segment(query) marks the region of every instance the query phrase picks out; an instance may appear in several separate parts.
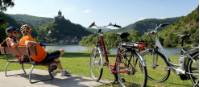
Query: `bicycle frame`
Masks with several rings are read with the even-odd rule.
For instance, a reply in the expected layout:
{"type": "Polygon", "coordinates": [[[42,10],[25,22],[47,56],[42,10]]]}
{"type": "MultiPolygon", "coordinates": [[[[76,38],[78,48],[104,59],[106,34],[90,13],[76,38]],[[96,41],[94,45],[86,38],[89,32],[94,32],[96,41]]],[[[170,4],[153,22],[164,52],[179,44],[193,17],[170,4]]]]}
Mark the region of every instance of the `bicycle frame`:
{"type": "Polygon", "coordinates": [[[105,62],[109,64],[108,53],[108,52],[106,48],[104,39],[103,34],[104,33],[100,33],[98,36],[97,47],[99,47],[102,52],[103,52],[103,56],[104,56],[106,61],[105,62]]]}
{"type": "Polygon", "coordinates": [[[103,55],[102,59],[103,57],[105,60],[104,64],[109,68],[110,72],[114,73],[112,74],[121,73],[127,73],[125,72],[117,72],[116,70],[116,66],[120,60],[121,57],[120,52],[121,54],[120,50],[121,52],[120,48],[117,49],[117,53],[116,58],[114,65],[110,65],[108,54],[108,51],[107,51],[104,39],[103,33],[99,33],[98,35],[98,39],[96,47],[97,45],[97,49],[98,48],[102,51],[103,55]]]}

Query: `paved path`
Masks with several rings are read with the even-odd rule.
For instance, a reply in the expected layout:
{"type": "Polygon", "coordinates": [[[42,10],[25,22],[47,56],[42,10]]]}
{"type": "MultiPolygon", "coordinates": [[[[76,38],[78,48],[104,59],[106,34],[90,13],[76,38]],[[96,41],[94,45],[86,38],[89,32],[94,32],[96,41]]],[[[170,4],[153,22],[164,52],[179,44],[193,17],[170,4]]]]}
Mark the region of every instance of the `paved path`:
{"type": "MultiPolygon", "coordinates": [[[[28,77],[22,74],[22,70],[17,70],[19,71],[9,71],[8,74],[9,75],[11,76],[5,77],[4,72],[0,72],[0,87],[93,87],[98,86],[104,83],[108,83],[108,81],[106,82],[100,82],[102,83],[96,82],[87,77],[82,77],[74,75],[73,75],[70,77],[61,77],[60,74],[56,75],[54,80],[48,81],[42,81],[37,83],[31,84],[29,82],[28,77]]],[[[36,80],[40,79],[44,79],[49,77],[46,75],[48,75],[47,71],[43,70],[41,70],[35,69],[33,72],[34,78],[36,78],[36,80]]]]}

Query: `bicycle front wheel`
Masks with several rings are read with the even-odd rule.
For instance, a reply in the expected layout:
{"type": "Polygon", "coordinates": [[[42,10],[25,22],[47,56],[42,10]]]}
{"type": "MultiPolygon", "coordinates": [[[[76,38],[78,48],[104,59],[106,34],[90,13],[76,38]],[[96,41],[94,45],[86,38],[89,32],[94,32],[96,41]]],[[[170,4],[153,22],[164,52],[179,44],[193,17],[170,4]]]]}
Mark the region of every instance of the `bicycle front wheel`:
{"type": "Polygon", "coordinates": [[[118,74],[117,72],[118,78],[118,80],[121,86],[124,87],[146,87],[147,81],[147,74],[146,65],[145,67],[142,63],[141,57],[140,59],[138,55],[134,55],[130,52],[126,52],[125,55],[124,54],[122,58],[120,58],[120,62],[117,65],[117,69],[116,67],[118,74]]]}
{"type": "Polygon", "coordinates": [[[90,61],[90,74],[92,78],[93,79],[97,81],[99,81],[101,79],[103,72],[103,55],[101,51],[98,47],[97,47],[93,49],[91,54],[90,61]]]}
{"type": "Polygon", "coordinates": [[[163,82],[167,80],[170,74],[170,70],[168,66],[170,65],[168,64],[166,59],[164,55],[157,51],[149,50],[147,51],[146,52],[142,54],[145,61],[148,73],[148,78],[149,78],[154,81],[157,82],[163,82]]]}

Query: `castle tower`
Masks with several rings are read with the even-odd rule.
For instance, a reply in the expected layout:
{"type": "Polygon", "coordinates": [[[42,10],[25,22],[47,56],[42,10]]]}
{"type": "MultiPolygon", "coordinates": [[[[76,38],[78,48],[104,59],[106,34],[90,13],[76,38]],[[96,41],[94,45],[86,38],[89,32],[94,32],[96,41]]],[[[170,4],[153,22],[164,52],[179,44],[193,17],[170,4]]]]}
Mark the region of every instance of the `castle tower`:
{"type": "Polygon", "coordinates": [[[62,13],[59,9],[58,14],[58,16],[62,16],[62,13]]]}

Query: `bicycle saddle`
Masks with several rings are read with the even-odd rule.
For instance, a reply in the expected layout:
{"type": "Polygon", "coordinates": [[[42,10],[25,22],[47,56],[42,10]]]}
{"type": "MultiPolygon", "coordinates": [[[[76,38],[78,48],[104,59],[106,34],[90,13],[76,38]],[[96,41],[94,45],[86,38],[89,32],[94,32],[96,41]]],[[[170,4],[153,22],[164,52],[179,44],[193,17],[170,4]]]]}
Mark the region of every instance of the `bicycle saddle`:
{"type": "Polygon", "coordinates": [[[122,32],[124,33],[118,33],[118,34],[122,40],[124,42],[128,42],[129,40],[128,41],[128,36],[131,35],[127,32],[122,32]]]}
{"type": "Polygon", "coordinates": [[[178,37],[182,39],[186,39],[190,37],[192,35],[188,33],[183,33],[185,34],[178,34],[178,37]]]}
{"type": "Polygon", "coordinates": [[[188,53],[191,55],[189,56],[195,57],[193,56],[198,56],[199,54],[199,47],[194,47],[194,48],[189,50],[188,53]]]}

